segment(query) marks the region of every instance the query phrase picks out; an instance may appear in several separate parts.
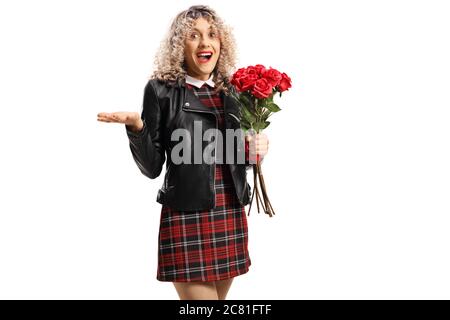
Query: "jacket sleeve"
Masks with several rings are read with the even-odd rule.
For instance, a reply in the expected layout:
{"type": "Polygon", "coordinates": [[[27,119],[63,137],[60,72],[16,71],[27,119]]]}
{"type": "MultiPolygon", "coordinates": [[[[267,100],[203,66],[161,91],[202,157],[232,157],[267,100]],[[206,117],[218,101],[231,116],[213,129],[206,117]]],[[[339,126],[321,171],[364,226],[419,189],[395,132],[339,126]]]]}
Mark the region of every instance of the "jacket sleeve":
{"type": "Polygon", "coordinates": [[[141,131],[137,133],[131,131],[128,125],[125,126],[132,155],[141,173],[151,179],[158,177],[161,173],[162,167],[165,161],[165,152],[163,140],[163,134],[161,110],[155,89],[149,80],[145,88],[141,116],[144,125],[141,131]]]}

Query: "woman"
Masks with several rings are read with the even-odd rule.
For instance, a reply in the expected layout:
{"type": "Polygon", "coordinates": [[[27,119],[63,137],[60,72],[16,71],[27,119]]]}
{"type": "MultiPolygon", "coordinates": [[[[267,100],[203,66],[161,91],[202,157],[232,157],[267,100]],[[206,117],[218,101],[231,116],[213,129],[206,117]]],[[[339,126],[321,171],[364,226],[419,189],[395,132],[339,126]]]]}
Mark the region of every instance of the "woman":
{"type": "MultiPolygon", "coordinates": [[[[229,29],[212,9],[206,6],[193,6],[176,16],[155,60],[156,69],[145,88],[142,114],[131,112],[98,113],[99,121],[125,124],[126,131],[134,160],[143,174],[151,179],[158,177],[166,161],[166,170],[163,185],[157,194],[157,201],[162,204],[158,242],[158,281],[172,281],[181,299],[225,299],[234,277],[247,272],[251,263],[248,251],[248,233],[245,206],[249,203],[250,187],[246,178],[246,169],[250,168],[249,156],[263,158],[268,152],[268,137],[262,133],[254,136],[246,136],[247,148],[243,148],[244,137],[237,135],[238,141],[236,146],[225,133],[225,129],[239,132],[239,107],[229,94],[232,89],[229,80],[235,66],[235,48],[234,39],[229,29]],[[204,135],[208,130],[218,130],[225,135],[225,162],[217,158],[218,149],[212,152],[215,161],[211,163],[192,154],[199,142],[203,152],[207,149],[209,140],[195,140],[196,129],[204,135]],[[245,162],[236,161],[236,156],[245,149],[250,151],[246,153],[245,162]],[[181,144],[184,148],[179,153],[180,141],[173,137],[180,130],[184,135],[181,144]],[[231,153],[233,161],[227,162],[231,153]]],[[[215,137],[213,142],[221,140],[215,137]]]]}

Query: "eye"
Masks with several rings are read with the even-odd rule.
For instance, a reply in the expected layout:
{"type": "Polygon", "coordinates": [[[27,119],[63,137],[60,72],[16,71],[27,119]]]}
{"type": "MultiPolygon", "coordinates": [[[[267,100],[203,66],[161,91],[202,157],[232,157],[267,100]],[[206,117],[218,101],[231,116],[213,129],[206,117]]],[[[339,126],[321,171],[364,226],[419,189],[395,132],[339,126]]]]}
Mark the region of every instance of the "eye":
{"type": "Polygon", "coordinates": [[[189,38],[194,40],[198,38],[200,36],[196,33],[191,33],[189,37],[189,38]]]}
{"type": "Polygon", "coordinates": [[[210,35],[211,38],[216,38],[217,37],[217,33],[215,32],[211,32],[210,35]]]}

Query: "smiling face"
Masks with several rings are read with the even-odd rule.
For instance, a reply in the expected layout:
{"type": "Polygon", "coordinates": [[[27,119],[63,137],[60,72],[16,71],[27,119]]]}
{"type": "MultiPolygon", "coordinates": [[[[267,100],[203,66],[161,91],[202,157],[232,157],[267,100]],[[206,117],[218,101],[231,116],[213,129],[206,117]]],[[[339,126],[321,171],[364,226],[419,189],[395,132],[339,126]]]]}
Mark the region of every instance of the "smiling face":
{"type": "Polygon", "coordinates": [[[197,18],[193,27],[187,34],[185,42],[185,59],[187,67],[187,74],[193,77],[204,81],[208,80],[216,65],[220,54],[220,40],[218,32],[205,18],[197,18]]]}

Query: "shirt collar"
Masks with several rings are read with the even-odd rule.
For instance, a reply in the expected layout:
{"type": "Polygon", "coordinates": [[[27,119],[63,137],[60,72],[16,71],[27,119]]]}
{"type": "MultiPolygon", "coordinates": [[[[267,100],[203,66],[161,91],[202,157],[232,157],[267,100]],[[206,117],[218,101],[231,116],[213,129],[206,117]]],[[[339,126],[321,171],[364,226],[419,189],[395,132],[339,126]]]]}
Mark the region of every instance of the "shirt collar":
{"type": "Polygon", "coordinates": [[[211,79],[213,79],[213,75],[212,73],[209,79],[205,81],[194,78],[186,74],[186,83],[190,84],[197,87],[197,88],[201,88],[203,85],[205,83],[211,87],[214,87],[215,85],[214,81],[211,79]]]}

